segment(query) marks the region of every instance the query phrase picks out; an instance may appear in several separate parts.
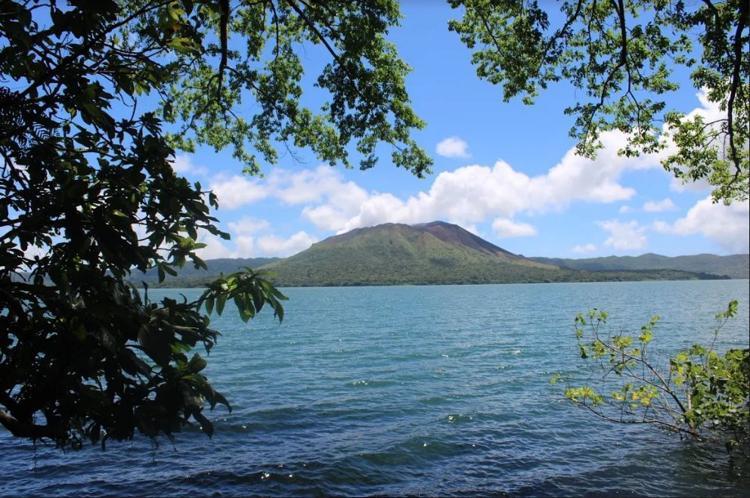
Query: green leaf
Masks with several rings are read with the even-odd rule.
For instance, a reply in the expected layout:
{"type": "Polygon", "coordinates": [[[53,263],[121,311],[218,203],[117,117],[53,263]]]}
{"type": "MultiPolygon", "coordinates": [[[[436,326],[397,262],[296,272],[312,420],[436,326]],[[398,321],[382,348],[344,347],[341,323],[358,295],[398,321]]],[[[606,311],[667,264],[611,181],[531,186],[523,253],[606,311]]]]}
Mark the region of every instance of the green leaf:
{"type": "Polygon", "coordinates": [[[207,365],[206,360],[196,353],[191,359],[188,365],[188,370],[192,373],[197,373],[203,370],[207,365]]]}
{"type": "Polygon", "coordinates": [[[216,303],[216,310],[218,315],[221,315],[223,312],[227,297],[227,295],[225,294],[220,294],[217,296],[216,303]]]}

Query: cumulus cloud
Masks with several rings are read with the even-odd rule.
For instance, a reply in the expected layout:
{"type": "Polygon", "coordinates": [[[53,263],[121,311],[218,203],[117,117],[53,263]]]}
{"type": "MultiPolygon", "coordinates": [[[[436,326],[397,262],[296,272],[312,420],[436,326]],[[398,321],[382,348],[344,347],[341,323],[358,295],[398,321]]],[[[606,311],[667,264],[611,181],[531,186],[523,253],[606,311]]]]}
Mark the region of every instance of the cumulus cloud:
{"type": "MultiPolygon", "coordinates": [[[[223,207],[232,209],[268,197],[275,198],[288,205],[303,205],[302,216],[320,229],[340,233],[355,228],[387,222],[419,223],[440,219],[464,225],[475,225],[495,218],[512,219],[520,213],[533,214],[562,210],[574,202],[606,203],[630,200],[635,194],[635,190],[621,183],[621,177],[629,171],[660,168],[660,160],[672,150],[632,157],[617,154],[627,143],[627,135],[618,131],[608,131],[600,136],[603,146],[594,160],[577,155],[574,147],[568,150],[558,163],[543,174],[531,176],[515,169],[503,160],[491,165],[468,165],[438,174],[429,188],[406,198],[401,198],[386,192],[367,191],[355,183],[344,179],[338,171],[327,166],[293,172],[277,168],[262,182],[241,177],[224,178],[213,185],[223,207]]],[[[467,143],[455,135],[442,141],[437,148],[445,154],[468,154],[467,143]]],[[[703,107],[695,111],[709,117],[714,112],[704,96],[700,96],[703,107]]],[[[626,213],[630,208],[623,206],[621,210],[626,213]]]]}
{"type": "Polygon", "coordinates": [[[222,258],[236,257],[230,249],[226,246],[225,242],[221,238],[206,232],[199,234],[198,242],[206,245],[206,246],[196,251],[197,255],[204,260],[222,258]]]}
{"type": "Polygon", "coordinates": [[[699,193],[710,192],[712,189],[711,185],[704,179],[700,179],[696,181],[679,179],[681,178],[671,177],[669,186],[670,190],[680,193],[687,192],[697,192],[699,193]]]}
{"type": "Polygon", "coordinates": [[[353,182],[343,180],[339,172],[329,166],[321,165],[316,168],[293,172],[281,169],[274,170],[269,178],[268,187],[272,194],[283,202],[290,205],[307,204],[322,201],[330,201],[345,208],[358,204],[367,197],[367,192],[353,182]]]}
{"type": "MultiPolygon", "coordinates": [[[[417,223],[440,219],[464,225],[480,223],[492,218],[511,219],[522,212],[531,214],[562,210],[572,202],[608,203],[630,199],[636,191],[620,184],[619,179],[625,171],[658,167],[658,159],[649,155],[636,158],[622,157],[616,153],[625,143],[625,136],[619,132],[609,132],[601,135],[605,146],[594,161],[577,155],[574,149],[569,150],[560,161],[545,174],[532,177],[516,170],[506,162],[500,160],[493,166],[469,165],[439,174],[428,189],[402,200],[389,193],[370,193],[359,206],[357,212],[342,224],[345,211],[338,211],[343,215],[328,225],[333,231],[344,232],[354,228],[388,222],[417,223]]],[[[328,220],[334,219],[328,209],[314,212],[328,220]]]]}
{"type": "MultiPolygon", "coordinates": [[[[634,157],[619,156],[618,152],[626,143],[627,137],[619,131],[610,131],[600,135],[603,146],[594,160],[577,155],[574,147],[567,151],[558,163],[545,172],[533,176],[515,169],[507,162],[499,161],[492,165],[471,164],[438,174],[428,187],[410,196],[398,196],[391,193],[368,190],[345,178],[341,172],[326,166],[294,171],[279,168],[271,171],[264,180],[250,179],[240,176],[215,178],[211,186],[219,197],[223,209],[234,209],[265,199],[273,199],[288,206],[300,206],[300,216],[322,231],[341,233],[355,228],[389,222],[416,223],[443,220],[474,228],[490,220],[496,220],[493,229],[500,237],[533,235],[537,232],[533,226],[513,221],[520,215],[534,215],[563,210],[573,203],[612,203],[632,200],[636,191],[622,182],[622,177],[630,171],[660,168],[660,160],[672,151],[669,146],[665,151],[634,157]]],[[[645,229],[638,224],[609,221],[599,225],[610,233],[607,246],[623,250],[637,249],[646,245],[645,229]]],[[[671,199],[648,202],[637,209],[623,204],[619,209],[621,213],[640,211],[657,212],[673,208],[671,199]]],[[[441,151],[447,154],[468,154],[468,145],[457,136],[441,141],[441,151]]],[[[693,112],[709,117],[714,110],[702,96],[703,107],[693,112]]],[[[262,250],[256,235],[254,250],[262,250]]],[[[272,240],[264,245],[266,250],[274,245],[272,240]]],[[[252,235],[253,231],[248,229],[243,234],[252,235]]],[[[232,229],[239,234],[239,226],[232,229]]]]}
{"type": "Polygon", "coordinates": [[[231,237],[234,242],[234,249],[233,253],[234,257],[252,257],[256,255],[256,247],[255,238],[251,236],[245,235],[239,235],[231,237]]]}
{"type": "MultiPolygon", "coordinates": [[[[346,181],[339,171],[326,166],[294,172],[282,169],[273,170],[266,179],[260,180],[239,176],[217,178],[210,187],[218,195],[221,208],[234,209],[267,198],[274,198],[287,205],[302,205],[301,216],[321,230],[341,233],[355,228],[388,222],[421,223],[440,219],[466,226],[479,224],[491,219],[512,220],[518,213],[534,214],[561,210],[574,202],[607,203],[628,200],[636,193],[633,189],[620,184],[620,178],[625,171],[658,167],[658,159],[648,155],[636,158],[622,157],[616,153],[625,143],[625,135],[617,131],[601,134],[604,147],[595,160],[583,158],[570,149],[558,163],[544,174],[531,176],[516,170],[508,163],[499,160],[492,166],[473,164],[438,174],[429,188],[406,198],[401,198],[386,192],[368,191],[351,181],[346,181]]],[[[501,228],[501,232],[531,235],[534,227],[524,226],[512,228],[501,228]]]]}
{"type": "Polygon", "coordinates": [[[337,171],[327,166],[319,166],[318,168],[294,173],[280,172],[271,179],[271,185],[275,196],[287,204],[306,204],[302,211],[302,216],[321,229],[329,231],[336,231],[358,212],[363,204],[370,196],[366,190],[351,181],[345,181],[337,171]]]}
{"type": "Polygon", "coordinates": [[[287,238],[271,234],[260,236],[255,236],[239,234],[233,234],[231,240],[227,241],[210,234],[199,235],[199,241],[207,245],[196,252],[202,259],[230,258],[243,258],[267,256],[282,257],[293,255],[310,247],[318,239],[303,231],[299,231],[287,238]]]}
{"type": "Polygon", "coordinates": [[[750,230],[750,205],[747,201],[733,203],[728,206],[720,203],[713,203],[709,196],[697,202],[683,217],[678,219],[673,223],[669,223],[662,221],[655,222],[652,227],[656,232],[675,235],[685,235],[700,234],[714,241],[727,251],[746,253],[749,249],[748,234],[750,230]]]}
{"type": "Polygon", "coordinates": [[[257,240],[258,255],[267,256],[288,256],[304,250],[310,247],[317,239],[303,231],[299,231],[288,238],[284,238],[271,235],[262,237],[257,240]]]}
{"type": "Polygon", "coordinates": [[[270,225],[268,221],[262,219],[258,219],[245,216],[233,222],[229,222],[227,225],[232,232],[239,234],[252,234],[267,229],[270,225]]]}
{"type": "Polygon", "coordinates": [[[195,164],[191,156],[187,154],[177,154],[171,163],[172,168],[176,174],[183,175],[189,173],[201,175],[206,173],[206,168],[195,164]]]}
{"type": "Polygon", "coordinates": [[[459,137],[455,136],[451,136],[444,139],[437,144],[436,149],[436,153],[441,156],[451,158],[469,158],[470,154],[468,148],[468,143],[459,137]]]}
{"type": "Polygon", "coordinates": [[[652,213],[668,211],[675,210],[676,206],[670,198],[666,198],[659,201],[648,201],[644,203],[642,207],[643,211],[652,213]]]}
{"type": "Polygon", "coordinates": [[[171,164],[174,171],[179,174],[183,174],[192,170],[194,166],[191,161],[190,157],[184,154],[177,154],[171,164]]]}
{"type": "Polygon", "coordinates": [[[604,243],[607,246],[612,247],[617,250],[630,251],[641,249],[645,247],[647,243],[647,239],[645,233],[647,229],[635,221],[624,222],[617,220],[602,221],[598,223],[601,228],[608,232],[609,236],[604,243]]]}
{"type": "Polygon", "coordinates": [[[229,209],[233,209],[267,198],[270,192],[256,179],[252,179],[245,176],[236,175],[231,177],[217,177],[211,184],[209,188],[218,198],[220,208],[229,209]]]}
{"type": "Polygon", "coordinates": [[[537,234],[537,231],[535,227],[529,224],[515,222],[509,219],[502,218],[498,218],[493,221],[492,226],[494,232],[500,237],[507,238],[533,236],[537,234]]]}
{"type": "Polygon", "coordinates": [[[591,242],[586,244],[576,245],[571,248],[572,252],[579,254],[586,254],[594,252],[597,250],[597,246],[591,242]]]}

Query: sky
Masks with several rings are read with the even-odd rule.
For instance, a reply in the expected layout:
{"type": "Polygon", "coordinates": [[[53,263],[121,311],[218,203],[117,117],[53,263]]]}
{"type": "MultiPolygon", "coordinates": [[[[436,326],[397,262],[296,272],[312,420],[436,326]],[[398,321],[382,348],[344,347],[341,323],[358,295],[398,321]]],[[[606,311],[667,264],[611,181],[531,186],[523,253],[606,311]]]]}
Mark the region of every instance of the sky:
{"type": "MultiPolygon", "coordinates": [[[[456,34],[447,30],[447,21],[457,14],[441,2],[404,2],[402,25],[391,33],[403,59],[414,69],[406,81],[414,110],[428,125],[413,136],[434,160],[433,172],[422,180],[390,163],[389,154],[384,154],[375,168],[365,171],[322,165],[307,151],[283,152],[277,165],[266,165],[262,179],[242,174],[242,165],[227,152],[204,148],[192,154],[178,153],[173,166],[177,172],[215,191],[221,207],[214,214],[232,238],[229,242],[203,234],[203,258],[279,256],[292,255],[329,236],[355,228],[392,222],[412,224],[440,220],[456,223],[507,250],[523,255],[573,258],[654,253],[673,256],[702,253],[728,254],[748,252],[748,203],[713,204],[705,184],[682,185],[662,169],[658,155],[629,159],[616,155],[625,138],[614,131],[602,137],[605,146],[594,161],[575,155],[575,141],[567,135],[573,120],[562,111],[577,100],[575,89],[563,83],[550,88],[531,106],[501,100],[501,89],[477,78],[468,52],[456,34]]],[[[677,73],[682,89],[669,97],[669,105],[680,111],[707,114],[717,112],[690,83],[687,74],[677,73]]],[[[322,49],[306,51],[303,62],[317,68],[326,56],[322,49]]]]}

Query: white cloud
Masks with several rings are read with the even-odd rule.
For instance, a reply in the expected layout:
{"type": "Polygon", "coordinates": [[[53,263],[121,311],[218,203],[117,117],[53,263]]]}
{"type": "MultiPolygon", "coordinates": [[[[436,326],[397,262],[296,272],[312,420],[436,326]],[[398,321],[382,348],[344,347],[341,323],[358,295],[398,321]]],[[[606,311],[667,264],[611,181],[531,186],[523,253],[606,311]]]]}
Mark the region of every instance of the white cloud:
{"type": "Polygon", "coordinates": [[[171,163],[173,171],[180,175],[184,175],[188,173],[200,175],[207,173],[206,168],[195,164],[192,160],[192,156],[185,154],[177,154],[171,163]]]}
{"type": "Polygon", "coordinates": [[[314,169],[291,172],[279,169],[274,171],[270,176],[268,186],[271,195],[285,203],[293,205],[306,204],[302,211],[302,216],[310,221],[317,227],[324,230],[333,231],[337,230],[359,211],[360,207],[367,199],[369,195],[365,190],[352,181],[345,181],[339,172],[328,166],[322,165],[314,169]]]}
{"type": "Polygon", "coordinates": [[[206,233],[199,235],[199,242],[205,243],[206,247],[197,251],[198,255],[204,259],[229,258],[244,258],[266,256],[284,257],[295,254],[310,247],[317,239],[302,230],[286,238],[270,234],[258,237],[233,234],[230,241],[226,241],[216,236],[206,233]]]}
{"type": "Polygon", "coordinates": [[[238,257],[226,246],[224,241],[219,237],[206,232],[204,232],[200,234],[199,233],[198,242],[206,244],[207,246],[196,251],[197,255],[204,260],[222,258],[238,257]]]}
{"type": "Polygon", "coordinates": [[[670,190],[680,193],[687,192],[696,192],[701,193],[710,192],[712,189],[711,185],[704,179],[700,179],[696,181],[684,180],[674,177],[670,178],[670,190]]]}
{"type": "MultiPolygon", "coordinates": [[[[626,144],[627,136],[618,130],[601,134],[602,148],[593,160],[577,155],[574,147],[568,150],[558,163],[542,174],[529,176],[501,160],[491,166],[475,164],[440,173],[428,188],[404,199],[387,192],[382,193],[366,190],[352,181],[346,181],[338,170],[325,166],[293,172],[275,168],[263,182],[242,177],[222,178],[213,185],[223,207],[231,209],[265,198],[274,198],[288,205],[303,205],[301,215],[319,229],[340,233],[359,227],[388,222],[417,223],[441,219],[463,225],[476,225],[497,218],[512,219],[520,214],[536,214],[552,211],[561,211],[574,202],[606,203],[630,200],[635,194],[635,190],[621,183],[621,177],[630,170],[661,169],[660,160],[671,150],[634,157],[617,154],[626,144]]],[[[438,148],[445,154],[469,154],[466,142],[455,136],[442,141],[438,148]]],[[[709,115],[713,111],[703,98],[703,107],[695,111],[709,115]]],[[[633,208],[622,206],[620,211],[625,212],[633,208]]]]}
{"type": "Polygon", "coordinates": [[[440,219],[462,225],[481,223],[490,218],[511,218],[520,213],[535,214],[553,210],[560,211],[574,201],[605,203],[627,200],[635,194],[634,190],[620,184],[619,179],[625,171],[659,167],[658,157],[649,155],[632,159],[616,154],[625,143],[625,136],[619,132],[609,132],[601,135],[605,146],[594,161],[577,155],[574,149],[569,150],[558,164],[544,174],[532,177],[515,170],[507,162],[499,161],[492,167],[480,165],[469,165],[439,174],[427,191],[423,191],[402,200],[389,193],[370,193],[360,205],[357,212],[344,223],[340,223],[351,210],[336,210],[341,216],[334,220],[330,210],[309,211],[329,221],[328,228],[340,233],[354,228],[388,222],[418,223],[440,219]]]}
{"type": "Polygon", "coordinates": [[[462,226],[465,230],[471,233],[480,237],[482,237],[482,235],[475,224],[467,224],[462,226]]]}
{"type": "Polygon", "coordinates": [[[255,238],[251,236],[247,235],[238,235],[231,237],[235,245],[235,250],[233,251],[234,257],[241,257],[246,258],[255,256],[255,238]]]}
{"type": "Polygon", "coordinates": [[[220,208],[229,209],[234,209],[260,200],[268,197],[269,191],[258,180],[239,175],[229,177],[217,177],[211,184],[209,189],[214,192],[218,198],[220,208]]]}
{"type": "Polygon", "coordinates": [[[647,239],[645,234],[646,228],[642,226],[635,221],[624,222],[617,220],[609,220],[598,223],[609,235],[604,244],[618,250],[629,251],[641,249],[645,247],[647,243],[647,239]]]}
{"type": "Polygon", "coordinates": [[[231,231],[238,234],[252,234],[266,229],[270,226],[268,221],[262,219],[258,219],[245,216],[233,222],[226,223],[231,231]]]}
{"type": "Polygon", "coordinates": [[[318,240],[304,231],[300,231],[287,238],[283,238],[271,235],[262,237],[257,240],[258,251],[258,255],[267,256],[287,256],[295,254],[308,248],[318,240]]]}
{"type": "Polygon", "coordinates": [[[305,206],[302,211],[302,216],[310,221],[317,227],[325,230],[334,231],[339,227],[347,222],[349,218],[349,214],[345,210],[330,204],[315,206],[305,206]]]}
{"type": "Polygon", "coordinates": [[[331,201],[343,209],[351,209],[367,198],[367,192],[353,182],[343,180],[339,172],[329,166],[321,165],[316,168],[294,172],[278,169],[271,174],[269,180],[269,186],[272,195],[287,204],[306,204],[324,201],[331,201]]]}
{"type": "MultiPolygon", "coordinates": [[[[352,181],[346,180],[340,171],[326,166],[295,171],[278,168],[271,171],[265,179],[252,179],[242,176],[215,176],[212,187],[219,197],[222,208],[233,209],[264,199],[273,199],[290,206],[300,206],[300,216],[322,231],[342,233],[355,228],[389,222],[416,223],[443,220],[474,228],[491,220],[496,220],[494,229],[501,236],[533,235],[536,231],[533,226],[512,221],[520,215],[533,215],[566,209],[570,204],[582,202],[596,204],[629,201],[637,193],[621,180],[630,170],[661,169],[660,160],[673,149],[673,144],[660,153],[633,157],[622,156],[617,153],[626,143],[626,136],[617,130],[601,134],[603,146],[594,160],[577,155],[574,148],[569,149],[557,164],[541,174],[531,176],[515,169],[503,160],[491,165],[472,164],[438,174],[425,189],[407,197],[402,197],[386,192],[368,191],[352,181]]],[[[636,223],[606,222],[600,226],[611,233],[607,245],[620,249],[636,249],[646,245],[645,229],[636,223]]],[[[243,229],[239,225],[230,227],[235,234],[255,235],[253,250],[261,251],[283,246],[281,239],[270,238],[261,246],[256,233],[260,228],[251,224],[243,229]]],[[[450,137],[439,144],[446,154],[469,154],[466,142],[457,137],[450,137]]],[[[671,199],[643,204],[642,210],[653,212],[673,207],[671,199]]],[[[714,110],[702,99],[703,107],[695,111],[709,116],[714,110]]],[[[628,204],[619,207],[621,213],[637,211],[628,204]]],[[[295,240],[305,240],[301,235],[295,240]]]]}
{"type": "MultiPolygon", "coordinates": [[[[594,161],[577,155],[574,149],[569,150],[558,163],[544,174],[531,176],[516,170],[506,162],[500,160],[492,166],[469,165],[437,175],[429,188],[404,199],[392,194],[366,190],[352,181],[345,180],[340,172],[327,166],[293,172],[275,168],[264,181],[241,176],[217,177],[210,187],[218,196],[222,208],[233,209],[267,198],[273,198],[289,205],[303,205],[301,215],[321,230],[341,233],[354,228],[388,222],[416,223],[443,220],[466,226],[479,224],[495,218],[511,220],[520,213],[533,214],[562,210],[573,202],[607,203],[630,199],[635,193],[633,189],[619,184],[620,178],[625,171],[658,167],[656,155],[631,158],[618,155],[617,151],[625,144],[625,136],[619,132],[606,132],[601,137],[605,146],[594,161]]],[[[532,234],[533,227],[503,229],[508,233],[532,234]]]]}
{"type": "Polygon", "coordinates": [[[676,206],[670,198],[666,198],[660,201],[648,201],[644,203],[642,209],[646,212],[654,213],[675,210],[676,206]]]}
{"type": "Polygon", "coordinates": [[[452,136],[444,139],[437,144],[436,149],[437,154],[444,157],[453,158],[468,158],[470,155],[467,142],[456,136],[452,136]]]}
{"type": "Polygon", "coordinates": [[[594,252],[597,250],[597,246],[591,242],[586,244],[576,245],[571,249],[573,253],[582,254],[586,254],[594,252]]]}
{"type": "Polygon", "coordinates": [[[684,217],[680,218],[671,224],[663,221],[656,221],[652,227],[657,232],[676,235],[683,235],[700,234],[714,241],[727,251],[746,253],[749,249],[748,234],[750,230],[750,205],[747,201],[743,202],[735,202],[728,206],[720,203],[714,204],[709,196],[694,205],[684,217]]]}
{"type": "Polygon", "coordinates": [[[190,159],[190,157],[184,154],[177,154],[171,164],[174,171],[179,174],[183,174],[188,172],[193,169],[193,165],[190,159]]]}
{"type": "Polygon", "coordinates": [[[231,240],[227,241],[216,236],[210,235],[199,237],[199,241],[207,244],[207,247],[201,250],[199,254],[203,259],[226,258],[246,258],[259,256],[257,247],[255,234],[268,228],[271,225],[265,220],[248,217],[243,217],[236,221],[227,223],[231,236],[231,240]]]}
{"type": "Polygon", "coordinates": [[[529,224],[515,222],[509,219],[502,218],[498,218],[493,221],[492,226],[495,233],[500,237],[507,238],[533,236],[537,234],[537,231],[535,227],[529,224]]]}

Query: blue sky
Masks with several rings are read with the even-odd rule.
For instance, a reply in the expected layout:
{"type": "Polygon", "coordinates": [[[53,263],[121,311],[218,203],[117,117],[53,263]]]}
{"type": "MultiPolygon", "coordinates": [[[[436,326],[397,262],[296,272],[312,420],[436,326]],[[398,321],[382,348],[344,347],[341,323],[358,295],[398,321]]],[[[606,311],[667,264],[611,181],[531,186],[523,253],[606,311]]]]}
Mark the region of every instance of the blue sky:
{"type": "MultiPolygon", "coordinates": [[[[284,256],[303,250],[315,241],[352,228],[387,222],[417,223],[441,219],[459,224],[507,250],[526,255],[572,257],[656,253],[675,255],[708,252],[725,254],[748,251],[748,203],[727,206],[711,204],[708,189],[701,185],[680,186],[660,167],[658,156],[627,160],[615,154],[622,137],[612,133],[604,138],[607,145],[594,162],[573,155],[574,141],[567,135],[572,120],[561,111],[576,100],[575,89],[560,83],[541,95],[534,106],[502,102],[500,89],[478,79],[470,62],[470,53],[447,27],[447,20],[456,14],[441,2],[404,2],[402,26],[391,35],[412,70],[407,83],[415,111],[428,125],[413,136],[434,158],[433,174],[421,180],[392,165],[386,152],[376,168],[366,171],[321,166],[309,152],[295,150],[295,157],[282,154],[278,165],[265,167],[262,180],[241,174],[242,166],[225,151],[217,153],[208,148],[177,156],[175,170],[214,189],[222,206],[216,214],[223,228],[233,234],[230,242],[204,237],[206,258],[227,257],[284,256]]],[[[670,105],[680,111],[709,113],[717,111],[701,100],[685,74],[676,74],[683,88],[669,98],[670,105]]],[[[304,58],[309,68],[319,67],[326,53],[310,48],[304,58]]]]}

